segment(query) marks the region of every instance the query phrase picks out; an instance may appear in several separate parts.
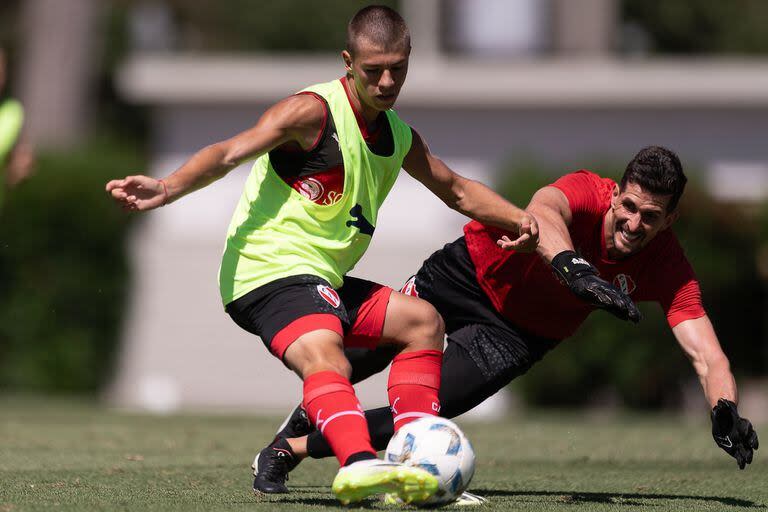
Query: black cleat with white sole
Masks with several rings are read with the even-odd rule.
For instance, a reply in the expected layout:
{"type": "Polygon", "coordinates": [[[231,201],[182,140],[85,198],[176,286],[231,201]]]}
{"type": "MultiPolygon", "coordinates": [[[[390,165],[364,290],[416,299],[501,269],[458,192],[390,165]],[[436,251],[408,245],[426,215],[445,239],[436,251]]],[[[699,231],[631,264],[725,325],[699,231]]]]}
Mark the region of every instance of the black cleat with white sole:
{"type": "Polygon", "coordinates": [[[253,491],[257,493],[275,494],[276,493],[288,493],[289,491],[285,483],[288,478],[288,473],[296,467],[299,461],[294,455],[287,441],[283,438],[279,438],[259,452],[256,457],[252,466],[254,473],[253,491]]]}

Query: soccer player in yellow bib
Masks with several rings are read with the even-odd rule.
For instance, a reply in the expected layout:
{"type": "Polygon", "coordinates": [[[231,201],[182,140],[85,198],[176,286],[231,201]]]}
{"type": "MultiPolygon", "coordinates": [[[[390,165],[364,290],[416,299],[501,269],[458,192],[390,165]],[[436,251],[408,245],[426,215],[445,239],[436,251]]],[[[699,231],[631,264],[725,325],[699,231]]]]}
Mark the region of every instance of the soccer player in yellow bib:
{"type": "Polygon", "coordinates": [[[6,78],[6,59],[5,52],[0,47],[0,208],[2,205],[6,188],[15,184],[25,177],[32,165],[32,156],[25,144],[20,144],[21,135],[24,119],[24,113],[22,105],[16,100],[12,98],[6,98],[2,95],[6,78]]]}
{"type": "MultiPolygon", "coordinates": [[[[422,501],[436,491],[437,481],[426,471],[378,460],[371,445],[366,422],[350,381],[351,367],[343,352],[345,347],[389,347],[395,353],[387,386],[396,429],[418,417],[439,414],[438,392],[444,332],[444,322],[430,304],[377,284],[346,276],[367,249],[376,224],[378,210],[393,185],[401,166],[452,208],[483,223],[505,229],[518,250],[536,250],[539,229],[534,218],[479,183],[459,176],[430,152],[422,137],[391,110],[406,79],[410,52],[410,32],[400,15],[388,7],[372,6],[360,10],[348,24],[346,51],[341,52],[347,74],[339,80],[312,86],[271,106],[251,129],[203,149],[163,180],[138,175],[108,182],[106,189],[126,210],[146,211],[169,203],[216,180],[245,161],[256,159],[229,227],[219,277],[221,294],[227,312],[240,327],[261,337],[268,349],[303,380],[303,406],[310,420],[325,436],[342,466],[331,488],[344,505],[378,493],[393,492],[406,502],[422,501]]],[[[254,460],[255,474],[268,474],[271,469],[296,465],[290,445],[276,442],[254,460]]],[[[255,482],[254,489],[263,489],[264,482],[255,482]]]]}

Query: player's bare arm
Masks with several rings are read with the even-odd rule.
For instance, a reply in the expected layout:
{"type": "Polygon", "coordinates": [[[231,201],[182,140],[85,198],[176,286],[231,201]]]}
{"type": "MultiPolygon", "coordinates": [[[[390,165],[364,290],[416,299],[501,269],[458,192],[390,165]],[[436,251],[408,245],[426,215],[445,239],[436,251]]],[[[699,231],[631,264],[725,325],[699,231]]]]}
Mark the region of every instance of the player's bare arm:
{"type": "MultiPolygon", "coordinates": [[[[641,314],[629,296],[608,282],[599,278],[597,269],[591,264],[575,252],[573,243],[568,229],[572,221],[572,214],[567,197],[559,188],[548,186],[541,189],[535,193],[527,208],[539,222],[541,234],[537,251],[552,267],[563,283],[567,285],[571,291],[582,299],[596,307],[604,309],[622,319],[637,322],[641,319],[641,314]]],[[[515,249],[505,237],[498,241],[499,246],[506,250],[515,249]]]]}
{"type": "Polygon", "coordinates": [[[691,362],[701,383],[706,398],[711,407],[716,406],[719,399],[723,398],[738,403],[737,390],[735,380],[730,370],[729,362],[721,347],[713,327],[707,315],[703,317],[684,321],[675,326],[672,330],[678,342],[691,362]]]}
{"type": "Polygon", "coordinates": [[[539,231],[537,222],[534,216],[509,202],[480,182],[468,179],[456,173],[437,157],[430,152],[428,147],[416,131],[412,129],[413,139],[411,148],[404,160],[403,167],[408,173],[423,184],[451,208],[484,224],[495,226],[519,235],[515,240],[509,240],[508,245],[518,251],[529,252],[535,250],[539,241],[539,231]]]}
{"type": "Polygon", "coordinates": [[[143,211],[160,207],[203,187],[219,179],[244,162],[255,159],[274,148],[284,144],[296,144],[303,149],[311,146],[321,128],[324,111],[321,103],[310,95],[297,95],[284,99],[267,110],[253,127],[229,139],[208,146],[200,150],[178,169],[167,177],[160,180],[143,175],[131,176],[108,182],[105,189],[124,209],[143,211]]]}
{"type": "Polygon", "coordinates": [[[712,409],[712,432],[715,443],[730,455],[735,458],[740,469],[744,469],[753,460],[753,452],[759,448],[758,437],[750,421],[740,416],[737,409],[738,396],[735,380],[730,368],[729,362],[721,347],[709,318],[705,315],[699,318],[686,320],[675,326],[672,330],[678,342],[692,363],[701,383],[705,396],[712,409]]]}
{"type": "Polygon", "coordinates": [[[27,178],[33,171],[35,163],[35,157],[30,145],[23,139],[16,144],[16,145],[11,153],[6,166],[6,178],[8,186],[12,187],[18,184],[27,178]]]}
{"type": "MultiPolygon", "coordinates": [[[[568,229],[573,219],[568,201],[564,193],[557,188],[548,186],[538,190],[532,198],[526,210],[532,214],[538,222],[540,231],[539,245],[537,251],[549,264],[554,256],[564,251],[573,250],[573,244],[568,229]]],[[[505,236],[499,242],[499,246],[505,249],[515,248],[509,245],[510,240],[505,236]]]]}

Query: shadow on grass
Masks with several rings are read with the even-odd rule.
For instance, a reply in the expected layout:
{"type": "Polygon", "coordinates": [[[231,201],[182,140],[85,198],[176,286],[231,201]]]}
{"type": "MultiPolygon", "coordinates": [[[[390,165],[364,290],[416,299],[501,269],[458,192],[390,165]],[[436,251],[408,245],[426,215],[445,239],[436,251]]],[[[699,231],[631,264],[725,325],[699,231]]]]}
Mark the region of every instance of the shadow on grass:
{"type": "Polygon", "coordinates": [[[504,497],[546,496],[557,497],[560,501],[568,503],[602,503],[618,505],[637,506],[643,505],[642,500],[683,500],[702,501],[718,503],[729,506],[759,509],[768,509],[766,505],[747,500],[732,497],[662,494],[620,493],[585,492],[561,491],[509,491],[494,489],[471,489],[471,492],[487,497],[495,496],[504,497]]]}
{"type": "MultiPolygon", "coordinates": [[[[294,504],[311,505],[329,507],[343,507],[339,501],[332,495],[328,486],[300,486],[292,489],[292,494],[276,494],[272,495],[260,494],[257,499],[260,502],[271,502],[283,504],[294,504]]],[[[371,508],[378,503],[373,501],[363,501],[354,505],[358,508],[371,508]]]]}
{"type": "MultiPolygon", "coordinates": [[[[553,497],[564,503],[593,503],[632,506],[640,506],[647,505],[649,501],[685,500],[717,503],[728,506],[757,509],[768,509],[766,505],[743,499],[724,496],[705,496],[693,495],[622,493],[588,492],[558,491],[530,491],[520,490],[510,491],[495,489],[470,489],[473,493],[490,498],[495,496],[509,498],[522,497],[553,497]]],[[[342,507],[338,500],[333,497],[326,486],[304,486],[294,489],[295,494],[284,495],[264,495],[259,501],[313,505],[331,507],[342,507]]],[[[357,508],[379,508],[381,504],[377,499],[363,501],[356,504],[357,508]]],[[[661,506],[663,503],[651,503],[651,506],[661,506]]]]}

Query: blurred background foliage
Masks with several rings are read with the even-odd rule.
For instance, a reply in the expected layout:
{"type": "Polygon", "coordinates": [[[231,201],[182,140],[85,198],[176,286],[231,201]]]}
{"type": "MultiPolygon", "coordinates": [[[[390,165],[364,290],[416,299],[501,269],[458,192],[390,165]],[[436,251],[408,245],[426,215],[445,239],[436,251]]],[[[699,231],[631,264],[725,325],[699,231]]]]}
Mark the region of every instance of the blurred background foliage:
{"type": "MultiPolygon", "coordinates": [[[[250,0],[229,0],[225,2],[211,2],[204,0],[167,0],[163,2],[144,2],[146,15],[157,15],[161,12],[155,8],[159,4],[168,9],[175,31],[166,42],[170,49],[185,51],[220,52],[300,52],[304,53],[337,52],[344,46],[345,32],[338,30],[339,24],[345,25],[357,10],[371,3],[364,0],[324,0],[322,9],[313,9],[311,17],[305,15],[307,3],[303,0],[282,0],[278,2],[254,2],[250,0]]],[[[136,2],[119,2],[113,10],[113,17],[121,18],[136,12],[136,2]]],[[[394,0],[383,0],[374,3],[397,8],[399,3],[394,0]]]]}
{"type": "Polygon", "coordinates": [[[718,55],[733,54],[751,55],[768,53],[768,33],[765,22],[768,17],[768,3],[763,0],[733,0],[726,2],[705,0],[665,1],[622,0],[620,4],[622,20],[628,26],[638,29],[644,33],[650,53],[659,53],[689,55],[702,54],[718,55]]]}
{"type": "Polygon", "coordinates": [[[116,174],[127,174],[146,165],[140,149],[122,140],[99,139],[76,150],[63,153],[51,152],[38,155],[36,174],[13,190],[2,207],[0,226],[0,389],[54,392],[96,392],[112,370],[121,321],[129,291],[126,235],[131,218],[111,203],[104,191],[104,184],[116,174]]]}
{"type": "MultiPolygon", "coordinates": [[[[182,28],[181,34],[186,48],[209,51],[257,51],[261,50],[295,52],[338,52],[345,45],[345,32],[338,29],[340,22],[344,26],[357,10],[371,3],[364,0],[324,0],[322,9],[314,11],[311,17],[303,15],[306,3],[301,0],[282,0],[278,2],[254,2],[250,0],[229,0],[225,3],[210,2],[203,0],[170,0],[182,28]]],[[[397,2],[392,0],[377,1],[378,4],[397,8],[397,2]]]]}
{"type": "MultiPolygon", "coordinates": [[[[623,322],[604,312],[593,313],[572,338],[566,340],[514,385],[530,404],[568,406],[614,403],[636,408],[679,407],[696,376],[673,336],[659,305],[654,303],[640,303],[644,318],[637,326],[623,322]]],[[[737,377],[765,375],[768,370],[768,354],[760,341],[766,337],[765,305],[767,281],[760,277],[755,249],[765,237],[761,230],[768,227],[768,211],[740,208],[715,202],[696,179],[698,173],[690,168],[685,171],[690,180],[680,204],[681,216],[673,227],[701,283],[703,301],[737,377]]],[[[558,176],[578,169],[556,168],[528,159],[508,163],[503,174],[507,179],[497,188],[516,204],[527,204],[535,190],[552,182],[558,176]]],[[[603,176],[619,181],[626,164],[594,158],[595,164],[586,167],[603,176]]]]}

